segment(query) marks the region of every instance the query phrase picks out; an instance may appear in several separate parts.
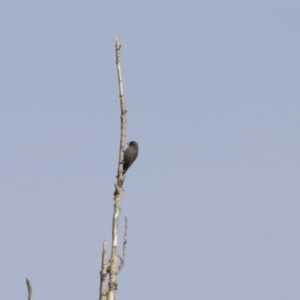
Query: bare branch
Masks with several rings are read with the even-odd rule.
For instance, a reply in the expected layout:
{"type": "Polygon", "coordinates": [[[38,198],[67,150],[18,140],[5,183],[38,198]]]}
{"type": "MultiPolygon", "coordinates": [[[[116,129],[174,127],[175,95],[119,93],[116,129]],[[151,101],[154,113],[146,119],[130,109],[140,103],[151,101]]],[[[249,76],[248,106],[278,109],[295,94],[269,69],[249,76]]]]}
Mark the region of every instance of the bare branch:
{"type": "Polygon", "coordinates": [[[112,245],[110,261],[109,272],[109,280],[108,287],[107,300],[115,300],[115,295],[117,288],[117,277],[118,269],[117,265],[118,261],[118,226],[119,218],[121,210],[121,201],[123,194],[123,188],[122,188],[124,180],[123,177],[123,171],[124,151],[126,139],[126,116],[127,110],[125,104],[125,99],[123,87],[123,82],[121,68],[121,58],[120,54],[121,46],[118,34],[116,40],[115,48],[116,54],[116,64],[118,77],[119,89],[119,93],[121,113],[121,132],[119,153],[119,157],[117,179],[116,187],[114,195],[114,209],[112,227],[112,245]]]}
{"type": "Polygon", "coordinates": [[[118,79],[119,87],[120,109],[121,107],[121,136],[120,141],[119,156],[118,173],[117,178],[118,180],[117,185],[122,188],[123,182],[123,170],[124,152],[126,140],[126,121],[127,123],[126,117],[127,109],[125,103],[125,98],[123,86],[123,83],[121,67],[121,55],[120,51],[122,46],[121,47],[119,36],[118,34],[116,37],[115,51],[116,49],[116,63],[118,79]]]}
{"type": "Polygon", "coordinates": [[[28,293],[28,300],[33,300],[33,294],[31,284],[29,280],[29,279],[26,278],[26,281],[28,293]]]}
{"type": "Polygon", "coordinates": [[[125,230],[124,234],[123,249],[123,255],[121,258],[120,256],[121,262],[118,269],[118,274],[121,271],[125,264],[126,258],[126,248],[127,244],[128,228],[128,219],[126,215],[125,218],[125,230]]]}
{"type": "Polygon", "coordinates": [[[100,279],[101,277],[100,283],[100,287],[99,300],[105,300],[107,295],[106,287],[106,283],[107,269],[108,268],[107,263],[107,245],[106,241],[104,241],[102,251],[102,264],[100,274],[100,279]]]}

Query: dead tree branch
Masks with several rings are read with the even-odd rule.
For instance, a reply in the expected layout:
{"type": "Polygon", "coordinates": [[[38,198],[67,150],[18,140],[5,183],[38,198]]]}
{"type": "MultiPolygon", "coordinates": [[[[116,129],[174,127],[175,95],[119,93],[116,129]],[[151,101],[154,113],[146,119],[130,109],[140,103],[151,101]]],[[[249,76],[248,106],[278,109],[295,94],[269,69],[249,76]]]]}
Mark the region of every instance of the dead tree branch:
{"type": "Polygon", "coordinates": [[[106,290],[106,281],[108,268],[107,261],[107,245],[106,241],[104,241],[102,251],[102,263],[100,275],[101,280],[100,283],[100,287],[99,300],[105,300],[106,298],[107,291],[106,290]]]}
{"type": "Polygon", "coordinates": [[[33,294],[31,284],[29,280],[29,279],[26,278],[26,281],[28,293],[28,300],[33,300],[33,294]]]}
{"type": "MultiPolygon", "coordinates": [[[[114,207],[112,225],[112,243],[110,260],[108,266],[106,259],[106,243],[102,253],[102,258],[101,279],[99,300],[115,300],[115,296],[117,288],[117,275],[121,269],[118,266],[118,228],[119,218],[121,211],[121,201],[123,194],[123,182],[124,184],[123,170],[124,152],[126,140],[126,118],[127,110],[125,105],[125,101],[121,68],[121,57],[120,53],[121,47],[119,36],[117,36],[116,39],[115,49],[116,53],[116,64],[118,77],[121,114],[121,130],[118,165],[117,176],[117,182],[115,183],[114,202],[114,207]],[[106,287],[106,281],[107,273],[109,276],[108,283],[108,287],[106,287]]],[[[125,237],[123,247],[123,258],[120,266],[124,266],[126,252],[127,234],[127,218],[126,220],[125,237]]]]}
{"type": "Polygon", "coordinates": [[[118,258],[118,225],[120,213],[121,204],[121,200],[123,195],[123,169],[124,151],[126,139],[126,116],[127,110],[125,104],[125,99],[123,87],[123,82],[121,68],[121,54],[120,56],[121,44],[117,35],[115,48],[116,52],[116,64],[118,77],[119,87],[119,93],[121,112],[121,135],[120,139],[119,160],[118,166],[117,185],[117,190],[114,197],[114,209],[112,229],[112,245],[110,263],[110,271],[108,295],[108,300],[114,300],[117,287],[117,276],[118,270],[117,266],[118,258]]]}

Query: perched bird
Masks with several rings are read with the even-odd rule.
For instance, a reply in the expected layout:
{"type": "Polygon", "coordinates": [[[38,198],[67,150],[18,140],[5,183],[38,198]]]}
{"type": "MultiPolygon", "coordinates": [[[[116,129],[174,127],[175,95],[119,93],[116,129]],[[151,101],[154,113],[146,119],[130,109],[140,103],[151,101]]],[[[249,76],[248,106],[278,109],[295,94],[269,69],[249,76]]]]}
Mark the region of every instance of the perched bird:
{"type": "Polygon", "coordinates": [[[129,168],[133,163],[137,157],[138,155],[138,143],[134,141],[130,141],[132,142],[128,143],[129,146],[127,148],[124,153],[123,171],[123,176],[129,168]]]}

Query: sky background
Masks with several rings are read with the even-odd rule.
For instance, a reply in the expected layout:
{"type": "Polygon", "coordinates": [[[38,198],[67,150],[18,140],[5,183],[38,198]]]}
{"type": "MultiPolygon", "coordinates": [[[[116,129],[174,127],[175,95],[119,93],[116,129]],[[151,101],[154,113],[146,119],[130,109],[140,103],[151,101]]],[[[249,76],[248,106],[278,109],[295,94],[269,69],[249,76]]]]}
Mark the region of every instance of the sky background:
{"type": "Polygon", "coordinates": [[[35,299],[98,299],[102,241],[107,240],[110,248],[114,184],[117,171],[120,130],[120,112],[114,46],[116,33],[121,35],[124,85],[128,114],[127,139],[138,141],[140,149],[139,157],[126,175],[125,189],[120,226],[123,233],[125,214],[130,219],[126,266],[119,275],[117,299],[203,299],[207,300],[300,299],[300,185],[300,83],[300,1],[164,1],[136,0],[120,1],[2,0],[0,12],[0,197],[0,287],[2,299],[27,299],[26,276],[32,281],[35,299]]]}

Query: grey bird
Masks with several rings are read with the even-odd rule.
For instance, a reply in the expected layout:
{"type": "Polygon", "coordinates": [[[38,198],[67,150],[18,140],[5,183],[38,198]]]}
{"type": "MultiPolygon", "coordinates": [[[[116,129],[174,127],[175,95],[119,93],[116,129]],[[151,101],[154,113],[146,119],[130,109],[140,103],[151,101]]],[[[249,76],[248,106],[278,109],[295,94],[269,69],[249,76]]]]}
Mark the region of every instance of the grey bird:
{"type": "Polygon", "coordinates": [[[127,148],[124,153],[123,171],[123,176],[126,172],[130,167],[136,159],[138,155],[138,143],[134,141],[132,141],[127,144],[129,145],[127,148]]]}

